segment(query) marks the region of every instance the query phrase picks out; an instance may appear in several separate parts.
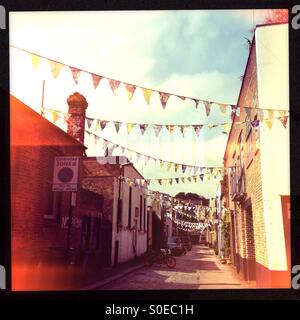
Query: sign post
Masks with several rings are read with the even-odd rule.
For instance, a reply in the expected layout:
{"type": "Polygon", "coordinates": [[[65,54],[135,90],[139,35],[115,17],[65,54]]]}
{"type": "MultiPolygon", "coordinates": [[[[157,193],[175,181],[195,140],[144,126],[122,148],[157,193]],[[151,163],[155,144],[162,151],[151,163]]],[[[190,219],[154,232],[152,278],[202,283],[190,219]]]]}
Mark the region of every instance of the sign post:
{"type": "Polygon", "coordinates": [[[79,165],[79,161],[80,157],[76,156],[62,156],[60,157],[55,157],[54,164],[54,169],[52,191],[55,192],[70,192],[70,201],[68,217],[67,245],[67,254],[69,253],[71,241],[72,214],[72,209],[75,205],[76,201],[76,194],[78,187],[79,165]]]}

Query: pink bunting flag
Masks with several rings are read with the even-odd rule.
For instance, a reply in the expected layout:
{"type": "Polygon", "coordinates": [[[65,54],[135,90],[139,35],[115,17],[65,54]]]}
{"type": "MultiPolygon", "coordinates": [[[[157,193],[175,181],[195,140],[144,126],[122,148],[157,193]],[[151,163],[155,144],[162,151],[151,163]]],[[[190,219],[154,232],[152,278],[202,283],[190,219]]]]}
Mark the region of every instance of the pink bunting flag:
{"type": "Polygon", "coordinates": [[[113,79],[109,79],[109,81],[110,87],[113,93],[116,94],[118,88],[120,84],[120,81],[115,80],[113,79]]]}
{"type": "Polygon", "coordinates": [[[73,77],[73,79],[76,85],[78,84],[78,80],[80,75],[81,70],[78,69],[73,67],[70,67],[71,72],[73,77]]]}
{"type": "Polygon", "coordinates": [[[194,125],[193,127],[195,132],[198,137],[199,137],[201,130],[203,126],[204,125],[194,125]]]}
{"type": "Polygon", "coordinates": [[[128,95],[128,99],[131,100],[133,96],[136,89],[136,86],[129,84],[125,83],[125,87],[128,95]]]}
{"type": "Polygon", "coordinates": [[[284,127],[285,129],[287,124],[288,118],[288,113],[285,111],[280,111],[279,114],[280,112],[280,117],[279,119],[282,124],[284,127]]]}
{"type": "Polygon", "coordinates": [[[168,93],[159,92],[160,99],[163,109],[167,108],[166,107],[167,102],[170,96],[168,93]]]}
{"type": "Polygon", "coordinates": [[[210,113],[211,109],[211,102],[207,101],[203,101],[205,106],[206,116],[208,117],[210,113]]]}
{"type": "Polygon", "coordinates": [[[103,77],[95,74],[91,73],[94,86],[94,87],[96,90],[100,82],[103,77]]]}

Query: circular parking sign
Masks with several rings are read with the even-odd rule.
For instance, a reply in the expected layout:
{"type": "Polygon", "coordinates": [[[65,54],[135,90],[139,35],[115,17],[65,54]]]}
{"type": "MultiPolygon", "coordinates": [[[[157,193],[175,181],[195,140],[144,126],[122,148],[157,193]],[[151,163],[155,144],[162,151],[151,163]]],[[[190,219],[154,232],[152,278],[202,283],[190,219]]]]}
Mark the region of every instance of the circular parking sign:
{"type": "Polygon", "coordinates": [[[61,168],[58,172],[58,179],[62,182],[66,183],[71,181],[73,179],[74,173],[73,175],[73,170],[68,167],[65,167],[61,168]]]}

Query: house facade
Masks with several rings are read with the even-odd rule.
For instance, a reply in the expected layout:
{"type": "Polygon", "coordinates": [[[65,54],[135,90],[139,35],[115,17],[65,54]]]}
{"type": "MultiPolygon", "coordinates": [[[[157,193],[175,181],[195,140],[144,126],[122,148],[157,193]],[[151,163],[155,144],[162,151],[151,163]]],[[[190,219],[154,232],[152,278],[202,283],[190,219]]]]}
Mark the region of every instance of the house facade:
{"type": "Polygon", "coordinates": [[[12,252],[12,286],[13,290],[57,289],[58,281],[64,289],[68,284],[66,278],[59,278],[62,270],[68,248],[68,235],[74,225],[69,226],[66,221],[72,208],[70,192],[52,192],[54,160],[56,156],[76,156],[81,159],[85,151],[84,145],[68,135],[17,99],[11,95],[10,102],[10,120],[11,132],[10,136],[11,166],[11,236],[12,252]]]}
{"type": "Polygon", "coordinates": [[[230,167],[229,172],[224,179],[227,187],[224,196],[227,206],[231,211],[231,257],[236,270],[245,280],[255,281],[258,288],[290,287],[290,246],[289,187],[289,123],[281,123],[284,118],[275,119],[281,114],[275,110],[289,110],[288,81],[288,28],[287,24],[270,25],[258,26],[252,43],[238,101],[241,110],[239,115],[235,114],[232,127],[229,135],[224,158],[225,167],[230,167]]]}

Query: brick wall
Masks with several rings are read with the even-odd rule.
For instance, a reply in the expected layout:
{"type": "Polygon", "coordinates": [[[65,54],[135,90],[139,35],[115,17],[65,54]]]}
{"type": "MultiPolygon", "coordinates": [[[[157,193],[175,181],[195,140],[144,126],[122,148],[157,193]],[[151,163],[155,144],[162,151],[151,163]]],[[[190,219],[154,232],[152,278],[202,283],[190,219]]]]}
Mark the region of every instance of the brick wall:
{"type": "MultiPolygon", "coordinates": [[[[249,272],[251,280],[258,276],[255,271],[255,263],[260,265],[267,266],[266,237],[265,233],[264,214],[262,196],[262,190],[261,167],[259,147],[259,132],[252,128],[250,135],[246,137],[246,125],[233,125],[226,148],[225,157],[225,166],[230,166],[239,164],[237,159],[238,151],[238,140],[242,131],[241,150],[241,162],[245,172],[246,199],[240,203],[234,202],[230,198],[229,203],[230,209],[234,210],[235,248],[236,258],[240,260],[235,262],[236,266],[239,273],[243,274],[245,278],[249,277],[249,272]]],[[[258,107],[257,96],[257,78],[255,44],[253,44],[247,65],[238,103],[241,106],[258,107]]],[[[235,118],[234,121],[246,121],[246,114],[243,108],[241,111],[240,116],[235,118]]],[[[227,177],[227,198],[230,192],[230,184],[229,177],[227,177]]],[[[256,112],[251,112],[251,122],[254,118],[256,112]]]]}

